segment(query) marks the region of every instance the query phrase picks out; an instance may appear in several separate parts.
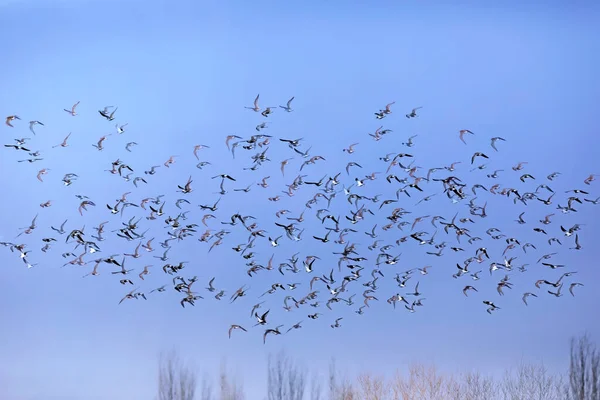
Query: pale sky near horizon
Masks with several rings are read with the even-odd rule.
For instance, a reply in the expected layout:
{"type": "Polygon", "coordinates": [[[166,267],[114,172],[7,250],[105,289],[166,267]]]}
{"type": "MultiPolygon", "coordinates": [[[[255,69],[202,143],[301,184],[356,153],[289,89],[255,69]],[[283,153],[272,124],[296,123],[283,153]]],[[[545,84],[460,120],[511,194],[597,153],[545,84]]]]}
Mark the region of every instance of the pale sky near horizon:
{"type": "MultiPolygon", "coordinates": [[[[41,150],[43,161],[19,163],[28,153],[2,147],[0,159],[0,241],[26,244],[35,267],[28,270],[17,253],[0,246],[3,276],[0,280],[0,399],[22,400],[77,399],[153,399],[158,352],[175,347],[202,370],[216,376],[223,358],[242,378],[249,399],[264,398],[267,354],[282,349],[324,377],[331,356],[350,374],[365,369],[382,372],[405,368],[411,361],[434,362],[445,371],[475,369],[495,374],[521,360],[544,363],[554,372],[568,367],[568,338],[586,332],[600,343],[599,288],[598,252],[600,205],[573,203],[578,212],[560,213],[572,188],[590,192],[580,199],[600,197],[600,176],[588,186],[582,180],[600,172],[596,118],[599,98],[598,5],[592,2],[504,2],[491,6],[475,1],[291,1],[129,1],[88,1],[0,1],[0,34],[6,41],[0,68],[3,93],[0,99],[2,117],[16,114],[22,119],[0,127],[3,145],[27,136],[26,148],[41,150]],[[376,214],[352,226],[345,217],[352,209],[340,191],[328,211],[342,219],[339,226],[357,229],[346,237],[367,260],[360,277],[340,297],[356,294],[353,307],[340,302],[325,309],[328,294],[324,284],[318,281],[320,309],[304,305],[288,313],[282,309],[284,294],[267,295],[261,312],[270,309],[269,328],[304,321],[301,329],[262,342],[263,327],[252,328],[251,307],[272,283],[301,283],[293,296],[306,296],[311,276],[299,261],[300,273],[280,275],[276,267],[296,252],[319,255],[312,275],[336,274],[336,288],[351,269],[337,270],[338,233],[332,232],[329,244],[317,242],[333,224],[316,220],[314,213],[327,205],[323,200],[305,212],[302,241],[294,242],[283,236],[277,249],[259,237],[255,249],[257,263],[265,265],[273,253],[275,269],[247,277],[247,261],[230,249],[247,240],[242,226],[220,225],[236,212],[256,216],[258,224],[272,236],[282,235],[273,212],[287,208],[297,218],[318,188],[303,184],[293,198],[281,193],[297,174],[303,158],[277,139],[303,139],[301,149],[326,158],[302,169],[309,182],[341,172],[338,190],[375,171],[377,179],[351,191],[368,197],[381,194],[379,203],[363,202],[376,214]],[[100,275],[82,278],[94,265],[61,267],[73,247],[52,229],[67,219],[66,231],[84,227],[88,239],[99,222],[108,221],[101,256],[133,252],[138,241],[127,242],[111,233],[133,216],[142,218],[139,231],[154,239],[155,252],[127,262],[135,286],[120,285],[109,264],[100,265],[100,275]],[[397,247],[394,242],[411,229],[381,231],[396,206],[412,211],[402,220],[428,215],[471,217],[476,223],[463,225],[484,240],[471,244],[437,228],[436,242],[447,241],[442,258],[424,254],[434,246],[421,246],[411,238],[397,247]],[[420,182],[425,193],[401,194],[399,202],[379,208],[402,185],[385,181],[387,164],[378,159],[389,152],[413,154],[418,176],[460,160],[455,172],[437,171],[432,177],[460,176],[468,198],[454,205],[442,191],[441,182],[420,182]],[[164,219],[190,209],[187,223],[199,223],[197,234],[172,245],[169,262],[190,261],[180,275],[199,278],[195,288],[205,298],[183,309],[160,260],[150,257],[164,251],[158,243],[167,237],[164,219]],[[531,199],[527,205],[478,189],[475,205],[488,203],[486,220],[468,213],[474,183],[532,192],[543,182],[557,192],[550,207],[531,199]],[[382,265],[376,298],[362,316],[356,314],[378,253],[366,248],[374,241],[363,233],[375,225],[393,257],[403,253],[397,265],[382,265]],[[237,148],[235,161],[223,142],[228,134],[250,137],[262,120],[271,122],[261,133],[272,135],[267,162],[256,171],[243,170],[257,151],[237,148]],[[513,249],[512,287],[501,298],[495,288],[505,271],[487,272],[491,261],[502,262],[506,237],[494,241],[484,232],[491,226],[538,249],[513,249]],[[209,178],[223,172],[233,176],[209,226],[233,232],[211,251],[196,239],[206,230],[198,204],[213,204],[218,198],[218,180],[209,178]],[[165,193],[165,215],[152,222],[141,208],[128,208],[122,221],[105,208],[127,191],[131,202],[165,193]],[[562,272],[542,266],[536,259],[555,250],[558,254],[548,261],[578,272],[566,280],[559,299],[534,286],[536,279],[558,280],[562,272]],[[486,246],[492,259],[470,265],[469,271],[483,270],[477,283],[467,275],[454,280],[455,265],[486,246]],[[400,302],[395,310],[385,301],[394,294],[411,292],[418,280],[424,301],[411,315],[400,302]],[[138,188],[106,171],[118,157],[149,183],[138,188]],[[428,276],[415,272],[403,290],[396,286],[394,274],[431,264],[428,276]],[[581,223],[579,252],[559,228],[581,223]],[[248,109],[259,92],[262,106],[277,107],[268,119],[248,109]],[[87,195],[97,204],[79,216],[75,194],[87,195]],[[198,156],[213,164],[197,170],[193,145],[209,145],[198,156]],[[125,293],[138,286],[149,299],[119,301],[125,293]],[[214,275],[216,288],[227,291],[220,303],[205,288],[214,275]],[[103,119],[97,111],[108,105],[118,106],[113,123],[103,119]],[[171,168],[160,167],[153,177],[142,172],[165,162],[172,155],[178,156],[171,168]],[[38,213],[37,228],[31,235],[16,236],[38,213]],[[393,130],[377,142],[367,135],[381,126],[393,130]],[[373,114],[393,100],[392,112],[379,122],[373,114]],[[230,305],[229,298],[244,283],[249,294],[230,305]],[[192,175],[194,192],[187,195],[175,192],[192,175]],[[235,323],[249,329],[226,338],[228,327],[235,323]],[[80,177],[67,188],[60,179],[71,171],[80,177]],[[146,263],[155,265],[143,282],[136,276],[146,263]],[[501,309],[488,316],[483,300],[491,300],[501,309]],[[47,253],[40,252],[46,237],[58,238],[47,253]],[[525,306],[520,299],[527,290],[539,294],[525,306]],[[101,136],[109,134],[101,153],[92,146],[101,136]],[[293,113],[278,108],[294,95],[293,113]],[[475,151],[484,152],[490,160],[469,161],[475,151]],[[62,111],[80,100],[75,118],[62,111]],[[71,131],[68,148],[53,148],[71,131]],[[294,157],[282,178],[279,162],[294,157]],[[571,282],[583,283],[572,297],[567,288],[571,282]],[[172,204],[181,197],[191,201],[180,210],[172,204]],[[458,130],[471,129],[464,145],[459,139],[458,130]],[[41,168],[51,168],[41,183],[35,177],[41,168]],[[28,127],[31,120],[40,120],[35,137],[28,127]],[[480,292],[462,293],[464,285],[475,285],[480,292]],[[426,194],[436,194],[431,201],[414,206],[426,194]],[[505,137],[493,151],[489,138],[505,137]],[[562,246],[545,242],[551,236],[561,238],[562,246]],[[545,177],[556,170],[563,173],[552,182],[545,177]],[[340,329],[330,328],[336,317],[343,317],[340,329]],[[345,173],[349,160],[362,164],[345,173]],[[418,118],[404,116],[419,105],[418,118]],[[357,142],[354,155],[341,150],[357,142]],[[510,169],[519,162],[527,162],[521,172],[510,169]],[[523,173],[534,175],[535,180],[518,181],[523,173]],[[255,184],[270,175],[267,189],[255,184]],[[514,222],[523,210],[527,225],[514,222]],[[123,134],[117,134],[115,123],[127,125],[123,134]],[[166,293],[148,292],[167,283],[166,293]],[[554,212],[547,226],[537,221],[554,212]],[[402,146],[414,134],[415,147],[402,146]],[[306,316],[318,311],[323,314],[317,321],[306,316]],[[485,175],[504,169],[496,180],[485,175]],[[232,191],[253,184],[249,193],[232,191]],[[124,143],[139,143],[127,153],[124,143]],[[454,253],[449,246],[463,247],[465,252],[454,253]],[[534,227],[543,227],[549,234],[533,232],[534,227]],[[488,168],[470,172],[485,161],[488,168]],[[515,267],[529,263],[526,273],[515,267]],[[266,198],[281,195],[277,204],[266,198]]],[[[428,218],[415,227],[430,237],[435,231],[428,218]]],[[[409,175],[395,166],[399,179],[409,175]]]]}

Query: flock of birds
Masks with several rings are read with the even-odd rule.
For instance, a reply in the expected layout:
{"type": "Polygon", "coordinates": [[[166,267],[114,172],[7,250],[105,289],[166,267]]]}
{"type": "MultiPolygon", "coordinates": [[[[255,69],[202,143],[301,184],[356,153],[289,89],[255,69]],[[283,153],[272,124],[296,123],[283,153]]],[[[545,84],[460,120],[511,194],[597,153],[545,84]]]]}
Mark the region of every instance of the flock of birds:
{"type": "MultiPolygon", "coordinates": [[[[205,168],[222,168],[200,158],[204,151],[217,151],[199,143],[188,150],[199,172],[173,186],[173,193],[148,197],[138,196],[156,175],[169,173],[180,156],[169,156],[162,164],[139,167],[125,163],[126,154],[106,165],[105,173],[130,183],[132,188],[116,200],[96,199],[77,193],[78,213],[84,222],[70,223],[71,215],[57,225],[39,226],[37,213],[13,240],[0,243],[21,260],[28,269],[38,265],[36,234],[40,232],[41,253],[53,251],[54,246],[67,246],[62,254],[66,266],[90,267],[85,276],[96,276],[105,271],[118,277],[120,285],[131,286],[118,304],[171,290],[179,292],[181,307],[192,306],[207,296],[237,304],[250,295],[257,295],[248,307],[255,326],[263,327],[263,343],[271,335],[281,335],[302,327],[303,319],[289,326],[270,324],[272,307],[302,314],[312,321],[333,312],[330,328],[340,328],[344,306],[361,315],[379,300],[412,313],[425,305],[421,286],[433,267],[452,270],[447,274],[457,281],[465,297],[479,292],[479,279],[492,281],[501,297],[514,288],[513,275],[528,272],[530,264],[519,261],[527,257],[545,278],[531,279],[531,286],[520,292],[524,304],[544,294],[557,297],[577,292],[576,271],[554,260],[565,250],[581,251],[580,232],[584,224],[568,224],[566,219],[581,207],[600,203],[589,192],[596,175],[590,175],[567,190],[557,190],[560,171],[537,177],[527,172],[527,162],[517,162],[509,169],[488,170],[489,163],[507,158],[495,156],[507,142],[502,136],[489,138],[489,148],[475,150],[470,158],[431,168],[416,164],[417,134],[394,146],[401,150],[376,157],[382,172],[365,172],[360,159],[360,143],[352,143],[343,149],[346,165],[329,166],[324,156],[314,154],[303,138],[276,138],[266,133],[269,117],[276,111],[291,114],[294,96],[283,106],[262,108],[258,95],[249,109],[261,120],[249,136],[227,135],[224,144],[233,159],[241,152],[250,156],[244,174],[256,176],[273,164],[277,168],[243,184],[238,172],[217,170],[203,177],[205,168]],[[209,253],[224,244],[238,254],[249,282],[254,276],[270,274],[268,286],[252,291],[249,283],[227,289],[219,287],[214,277],[205,277],[205,284],[200,283],[188,261],[171,257],[173,247],[193,239],[206,246],[209,253]],[[270,195],[264,196],[265,210],[272,210],[272,221],[264,221],[240,210],[227,212],[219,207],[223,196],[241,195],[266,189],[270,195]],[[530,242],[486,224],[489,203],[495,200],[511,203],[512,207],[503,209],[507,219],[514,212],[514,226],[531,231],[536,239],[530,242]],[[152,271],[168,277],[168,283],[144,293],[139,286],[152,271]],[[423,251],[423,265],[401,270],[403,248],[411,252],[423,251]],[[219,188],[212,199],[199,204],[195,197],[195,185],[219,188]],[[441,209],[457,209],[446,215],[420,212],[424,204],[437,201],[449,203],[441,209]],[[131,252],[114,255],[103,242],[130,242],[131,252]],[[89,208],[105,207],[106,221],[90,222],[86,217],[89,208]],[[390,277],[396,289],[380,298],[380,281],[390,277]],[[275,172],[290,182],[283,187],[272,188],[268,180],[275,172]],[[306,220],[313,219],[319,229],[305,234],[306,220]],[[285,255],[276,250],[283,243],[298,250],[285,255]],[[301,208],[278,206],[302,197],[301,208]],[[234,234],[244,238],[240,244],[227,241],[234,234]],[[375,180],[382,181],[377,191],[369,190],[375,180]],[[153,226],[164,226],[160,233],[149,234],[153,226]],[[337,264],[333,269],[327,257],[335,257],[337,264]],[[482,183],[468,183],[469,176],[482,183]],[[562,218],[563,223],[555,223],[554,218],[562,218]]],[[[19,153],[18,162],[44,164],[43,153],[32,148],[36,141],[23,137],[3,146],[19,153]]],[[[41,164],[36,176],[41,186],[56,183],[50,167],[41,164]]],[[[114,123],[119,108],[110,106],[98,110],[98,118],[114,123]]],[[[380,142],[394,131],[379,126],[367,139],[380,142]]],[[[392,117],[393,101],[374,114],[377,121],[392,117]]],[[[69,172],[60,179],[64,187],[77,186],[78,173],[69,172]]],[[[490,297],[479,300],[490,315],[501,308],[490,297]]],[[[18,131],[23,123],[18,115],[7,116],[5,125],[18,131]]],[[[468,146],[469,138],[478,134],[466,129],[460,129],[456,140],[468,146]]],[[[34,138],[46,125],[34,119],[27,125],[34,138]]],[[[227,332],[247,331],[249,324],[233,320],[227,332]]],[[[115,123],[115,135],[126,137],[127,124],[115,123]]],[[[109,133],[90,145],[102,152],[109,133]]],[[[69,147],[70,133],[52,148],[69,147]]],[[[79,102],[63,111],[76,118],[79,102]]],[[[404,115],[408,119],[418,118],[418,106],[404,115]]],[[[136,142],[123,142],[125,152],[132,152],[136,142]]],[[[39,203],[42,210],[53,206],[52,200],[39,203]]]]}

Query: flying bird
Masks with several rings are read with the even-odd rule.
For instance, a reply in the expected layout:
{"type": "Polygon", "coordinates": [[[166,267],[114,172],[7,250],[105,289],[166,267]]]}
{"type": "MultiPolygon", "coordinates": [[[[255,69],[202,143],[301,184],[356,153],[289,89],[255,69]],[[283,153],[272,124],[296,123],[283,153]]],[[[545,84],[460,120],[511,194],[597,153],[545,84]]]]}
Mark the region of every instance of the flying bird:
{"type": "Polygon", "coordinates": [[[260,94],[258,94],[255,99],[253,103],[253,107],[245,107],[246,109],[250,109],[256,112],[258,112],[262,109],[259,106],[258,102],[259,100],[260,94]]]}
{"type": "Polygon", "coordinates": [[[11,115],[7,117],[6,118],[5,124],[10,127],[15,127],[10,123],[15,120],[20,120],[20,116],[19,118],[17,115],[11,115]]]}
{"type": "Polygon", "coordinates": [[[44,126],[45,125],[41,122],[36,120],[29,122],[29,128],[31,132],[35,135],[36,133],[33,126],[38,125],[44,126]]]}
{"type": "Polygon", "coordinates": [[[240,325],[234,324],[232,324],[229,329],[228,333],[228,337],[231,338],[231,335],[234,330],[241,330],[245,332],[247,332],[247,330],[240,325]]]}
{"type": "Polygon", "coordinates": [[[464,135],[468,133],[473,135],[473,132],[467,129],[463,129],[459,131],[459,137],[461,141],[465,144],[467,144],[465,140],[464,139],[464,135]]]}
{"type": "Polygon", "coordinates": [[[68,113],[72,116],[76,116],[77,115],[76,110],[77,107],[80,103],[80,101],[77,101],[72,107],[71,109],[64,109],[64,111],[68,113]]]}
{"type": "Polygon", "coordinates": [[[417,117],[417,115],[416,111],[422,108],[422,106],[418,106],[420,107],[413,108],[410,113],[406,114],[406,118],[412,118],[417,117]]]}
{"type": "Polygon", "coordinates": [[[500,140],[501,141],[505,141],[505,139],[501,137],[493,137],[491,140],[491,146],[495,151],[499,151],[498,150],[496,147],[496,142],[500,140]]]}
{"type": "MultiPolygon", "coordinates": [[[[293,110],[291,107],[291,103],[294,99],[296,97],[291,97],[287,102],[286,106],[280,106],[282,105],[278,106],[288,112],[292,112],[293,110]]],[[[255,107],[257,107],[257,103],[255,101],[255,107]]],[[[257,98],[258,100],[258,97],[257,98]]]]}

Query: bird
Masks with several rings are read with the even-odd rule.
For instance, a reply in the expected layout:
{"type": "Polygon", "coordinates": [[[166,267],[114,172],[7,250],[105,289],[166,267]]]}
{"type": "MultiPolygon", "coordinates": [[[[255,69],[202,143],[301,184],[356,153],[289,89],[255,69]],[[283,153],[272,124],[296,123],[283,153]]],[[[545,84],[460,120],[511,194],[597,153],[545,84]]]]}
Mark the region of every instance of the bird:
{"type": "Polygon", "coordinates": [[[592,181],[594,181],[597,176],[600,176],[600,175],[596,174],[590,174],[583,182],[584,184],[589,185],[590,185],[592,181]]]}
{"type": "Polygon", "coordinates": [[[347,147],[349,148],[344,148],[343,151],[348,153],[349,154],[353,154],[355,152],[354,147],[358,145],[360,143],[354,143],[349,146],[347,147]]]}
{"type": "Polygon", "coordinates": [[[391,108],[391,106],[395,104],[395,101],[392,102],[387,104],[386,105],[382,112],[387,115],[392,113],[391,108]]]}
{"type": "Polygon", "coordinates": [[[199,144],[201,145],[195,145],[193,151],[193,153],[197,160],[199,160],[198,153],[199,150],[207,148],[211,148],[210,147],[205,145],[199,144]]]}
{"type": "Polygon", "coordinates": [[[499,151],[498,150],[496,147],[496,142],[500,140],[501,141],[505,141],[505,139],[501,137],[494,137],[492,138],[491,139],[491,146],[495,151],[499,151]]]}
{"type": "Polygon", "coordinates": [[[98,110],[98,113],[107,120],[109,121],[113,121],[114,119],[114,115],[118,108],[117,106],[113,111],[109,113],[110,108],[114,108],[114,106],[107,106],[102,110],[98,110]]]}
{"type": "Polygon", "coordinates": [[[175,162],[176,155],[171,155],[168,160],[164,162],[164,164],[163,165],[168,168],[175,162]]]}
{"type": "Polygon", "coordinates": [[[49,168],[44,168],[39,171],[38,171],[37,175],[37,179],[41,182],[43,182],[42,177],[42,176],[47,174],[50,170],[49,168]]]}
{"type": "Polygon", "coordinates": [[[77,115],[76,110],[77,107],[80,103],[80,101],[78,101],[70,108],[72,109],[64,109],[64,111],[68,113],[72,116],[76,116],[77,115]]]}
{"type": "Polygon", "coordinates": [[[129,124],[127,123],[121,125],[117,124],[115,126],[116,129],[118,134],[122,134],[126,131],[125,130],[124,128],[129,124]]]}
{"type": "Polygon", "coordinates": [[[111,134],[109,134],[101,137],[96,144],[92,144],[92,146],[93,146],[99,150],[99,151],[103,150],[103,144],[104,140],[106,140],[108,136],[111,136],[111,134]]]}
{"type": "Polygon", "coordinates": [[[71,135],[71,131],[64,139],[62,142],[54,146],[51,146],[54,148],[59,147],[63,147],[63,148],[68,146],[68,140],[71,135]]]}
{"type": "Polygon", "coordinates": [[[463,294],[468,297],[467,293],[470,289],[471,290],[478,292],[478,290],[474,287],[470,285],[468,285],[463,288],[463,294]]]}
{"type": "Polygon", "coordinates": [[[6,144],[3,146],[9,148],[13,148],[16,150],[20,150],[24,151],[29,152],[30,150],[26,148],[21,145],[17,144],[6,144]]]}
{"type": "Polygon", "coordinates": [[[413,147],[414,145],[413,139],[419,135],[414,135],[410,137],[406,140],[408,141],[401,144],[404,145],[408,147],[413,147]]]}
{"type": "Polygon", "coordinates": [[[420,107],[413,108],[410,113],[406,114],[406,118],[412,118],[417,117],[417,113],[416,112],[417,110],[422,108],[422,106],[418,106],[420,107]]]}
{"type": "MultiPolygon", "coordinates": [[[[476,148],[464,154],[459,143],[450,142],[437,157],[444,159],[429,165],[423,157],[429,143],[394,137],[393,131],[377,125],[367,128],[372,141],[350,133],[342,140],[326,131],[311,141],[309,135],[275,133],[280,123],[298,124],[304,110],[292,110],[293,97],[279,107],[260,107],[257,95],[248,118],[260,118],[232,130],[224,124],[218,128],[227,150],[203,138],[181,144],[165,138],[156,149],[149,148],[141,136],[130,142],[119,142],[127,124],[113,122],[93,146],[100,154],[80,142],[81,134],[68,144],[71,133],[57,146],[66,149],[46,155],[44,144],[24,137],[4,146],[6,153],[27,152],[13,160],[8,153],[5,162],[16,162],[13,184],[22,195],[9,209],[15,219],[26,218],[15,234],[19,243],[0,242],[0,250],[22,261],[27,270],[50,260],[53,251],[65,258],[65,266],[88,269],[85,276],[98,276],[106,264],[114,266],[106,278],[135,289],[114,298],[114,302],[145,299],[150,293],[163,301],[177,301],[185,311],[200,302],[224,301],[230,307],[244,306],[244,296],[252,302],[250,317],[265,329],[245,329],[243,320],[227,321],[229,339],[240,339],[231,334],[237,330],[266,339],[303,328],[301,319],[307,319],[302,333],[307,336],[323,317],[332,329],[351,327],[348,317],[373,312],[373,303],[385,295],[390,309],[413,313],[431,304],[423,302],[422,291],[434,290],[433,283],[444,284],[444,279],[469,280],[457,286],[449,284],[446,301],[483,301],[489,314],[500,309],[493,301],[479,298],[492,287],[504,298],[518,295],[526,306],[533,296],[537,302],[547,301],[537,292],[514,293],[509,289],[531,282],[559,299],[564,285],[574,297],[575,288],[589,283],[571,281],[571,251],[589,252],[593,223],[574,219],[586,218],[588,207],[600,203],[594,184],[597,175],[586,173],[572,181],[569,174],[557,171],[541,176],[531,160],[515,162],[516,151],[506,139],[482,131],[458,130],[459,139],[468,146],[480,138],[496,151],[500,141],[507,151],[488,155],[476,148]],[[26,190],[33,179],[25,161],[47,163],[35,176],[46,186],[44,191],[26,190]],[[326,136],[335,143],[333,154],[317,153],[317,147],[326,136]],[[301,313],[307,317],[285,321],[278,312],[283,297],[283,311],[301,313]],[[161,261],[162,273],[148,277],[153,269],[150,257],[161,261]],[[427,256],[443,264],[454,259],[450,272],[427,261],[427,256]],[[30,223],[26,203],[40,212],[30,223]],[[184,262],[188,249],[193,248],[195,259],[184,262]],[[392,149],[400,145],[411,148],[411,154],[392,149]],[[48,172],[63,169],[61,181],[48,172]],[[139,143],[141,152],[132,158],[131,149],[139,143]],[[196,281],[205,279],[207,288],[198,288],[196,281]],[[93,171],[106,169],[110,174],[95,175],[93,171]],[[480,273],[489,267],[490,281],[480,273]],[[150,283],[154,289],[148,292],[141,286],[150,283]],[[502,207],[520,207],[516,213],[502,207]],[[543,280],[535,274],[549,274],[543,280]],[[59,228],[50,224],[63,221],[59,228]]],[[[395,119],[391,102],[375,113],[376,119],[395,119]]],[[[108,106],[97,111],[104,120],[113,121],[118,107],[108,106]]],[[[17,115],[6,118],[7,126],[19,128],[17,115]]],[[[241,108],[226,115],[229,120],[245,113],[241,108]]],[[[30,129],[35,136],[35,129],[45,124],[30,120],[30,129]]],[[[417,117],[418,106],[405,116],[409,119],[417,117]]],[[[78,102],[67,112],[75,117],[78,102]]],[[[330,117],[329,110],[320,110],[323,116],[330,117]]],[[[50,115],[42,117],[50,126],[50,115]]],[[[207,330],[215,325],[207,320],[207,330]]],[[[131,301],[123,306],[140,305],[131,301]]]]}
{"type": "Polygon", "coordinates": [[[243,138],[237,135],[227,135],[225,143],[229,151],[230,150],[231,150],[229,143],[231,140],[236,139],[241,139],[243,138]]]}
{"type": "Polygon", "coordinates": [[[527,292],[523,294],[522,301],[526,304],[524,305],[528,305],[527,300],[527,299],[529,296],[538,297],[536,294],[529,292],[527,292]]]}
{"type": "Polygon", "coordinates": [[[229,339],[231,339],[231,335],[234,330],[241,330],[245,332],[247,332],[247,331],[244,327],[240,326],[242,325],[232,324],[229,329],[228,334],[229,339]]]}
{"type": "Polygon", "coordinates": [[[471,131],[467,129],[463,129],[459,131],[459,137],[461,141],[465,144],[467,144],[465,140],[464,141],[464,136],[467,132],[468,133],[473,135],[474,133],[471,131]]]}
{"type": "Polygon", "coordinates": [[[131,152],[131,147],[137,145],[137,143],[135,142],[128,142],[125,147],[125,150],[129,152],[131,152]]]}
{"type": "Polygon", "coordinates": [[[266,330],[265,331],[263,335],[263,344],[265,344],[267,335],[271,334],[276,335],[281,335],[281,332],[278,330],[284,325],[280,325],[274,328],[270,328],[266,330]]]}
{"type": "Polygon", "coordinates": [[[260,94],[258,94],[255,99],[253,103],[253,107],[246,107],[244,108],[250,109],[256,112],[258,112],[262,109],[259,106],[258,102],[259,100],[260,94]]]}
{"type": "Polygon", "coordinates": [[[570,284],[569,291],[572,296],[574,296],[574,291],[573,291],[575,287],[580,286],[584,286],[583,284],[578,282],[575,282],[570,284]]]}
{"type": "MultiPolygon", "coordinates": [[[[280,106],[282,105],[278,106],[283,109],[287,112],[292,112],[293,110],[291,107],[291,103],[294,99],[295,97],[293,96],[287,101],[286,106],[280,106]]],[[[257,103],[255,101],[255,107],[257,107],[257,103]]],[[[257,99],[255,100],[258,100],[258,96],[257,99]]]]}
{"type": "Polygon", "coordinates": [[[12,121],[19,120],[20,120],[20,117],[16,115],[11,115],[6,117],[5,124],[10,127],[15,127],[12,125],[12,121]]]}
{"type": "Polygon", "coordinates": [[[473,164],[476,158],[477,157],[481,157],[486,159],[490,158],[488,156],[481,152],[476,152],[472,155],[471,160],[471,164],[473,164]]]}
{"type": "Polygon", "coordinates": [[[44,124],[42,122],[35,120],[29,122],[29,128],[31,132],[35,135],[36,135],[36,133],[34,129],[34,126],[37,125],[44,126],[44,124]]]}

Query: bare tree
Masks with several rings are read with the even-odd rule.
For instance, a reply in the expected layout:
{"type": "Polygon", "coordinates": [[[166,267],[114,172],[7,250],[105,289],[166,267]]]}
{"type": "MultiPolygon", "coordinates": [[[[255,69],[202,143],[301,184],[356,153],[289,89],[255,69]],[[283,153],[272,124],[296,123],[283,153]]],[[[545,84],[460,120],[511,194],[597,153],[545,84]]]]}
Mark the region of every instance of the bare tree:
{"type": "Polygon", "coordinates": [[[280,351],[275,357],[269,354],[268,363],[268,400],[303,400],[306,385],[306,371],[293,362],[290,357],[286,355],[284,351],[280,351]]]}
{"type": "Polygon", "coordinates": [[[159,360],[158,383],[158,400],[194,400],[197,383],[197,372],[182,362],[176,351],[173,350],[168,353],[161,353],[159,360]]]}
{"type": "MultiPolygon", "coordinates": [[[[329,366],[329,397],[323,390],[323,381],[315,371],[311,377],[310,393],[307,393],[307,370],[299,365],[283,351],[275,355],[269,355],[268,362],[267,400],[304,400],[305,394],[309,394],[310,400],[412,400],[600,400],[600,351],[586,335],[571,340],[569,373],[568,380],[562,375],[550,373],[543,365],[520,363],[514,368],[505,371],[504,377],[498,381],[475,372],[452,374],[441,374],[435,367],[418,364],[411,365],[407,375],[398,373],[390,380],[367,372],[358,375],[356,380],[349,380],[345,371],[341,375],[333,357],[329,366]]],[[[176,352],[160,354],[157,400],[194,400],[196,395],[197,373],[183,363],[176,352]]],[[[209,378],[205,375],[202,380],[200,396],[202,400],[245,400],[243,388],[229,372],[223,362],[216,391],[212,386],[209,378]]]]}
{"type": "Polygon", "coordinates": [[[600,400],[600,354],[594,342],[592,343],[587,334],[577,339],[572,337],[570,347],[569,386],[566,391],[569,399],[578,400],[600,400]]]}
{"type": "Polygon", "coordinates": [[[359,395],[360,399],[369,400],[384,400],[389,398],[390,389],[384,378],[380,376],[375,376],[371,374],[367,373],[363,373],[358,376],[359,390],[359,395]]]}
{"type": "Polygon", "coordinates": [[[470,372],[463,375],[459,385],[458,394],[453,396],[454,399],[467,400],[491,400],[497,397],[497,386],[495,382],[492,378],[482,376],[479,372],[470,372]]]}
{"type": "Polygon", "coordinates": [[[521,363],[515,368],[506,371],[500,388],[505,400],[513,400],[528,399],[537,400],[562,400],[564,397],[563,391],[564,385],[561,378],[553,375],[549,373],[544,365],[537,365],[521,363]]]}
{"type": "Polygon", "coordinates": [[[337,371],[335,358],[332,358],[329,365],[329,398],[330,400],[334,400],[335,399],[335,395],[337,391],[337,371]]]}
{"type": "Polygon", "coordinates": [[[322,387],[321,380],[318,374],[319,373],[314,372],[311,378],[311,385],[310,400],[321,400],[322,392],[322,387]]]}
{"type": "Polygon", "coordinates": [[[206,372],[203,376],[201,386],[201,400],[212,400],[213,398],[213,388],[209,378],[206,372]]]}
{"type": "Polygon", "coordinates": [[[336,359],[332,358],[330,363],[329,370],[329,400],[354,400],[358,398],[354,391],[352,384],[345,378],[341,380],[339,378],[335,360],[336,359]]]}
{"type": "Polygon", "coordinates": [[[409,373],[408,380],[397,372],[391,387],[393,400],[411,400],[415,399],[422,400],[433,400],[452,399],[457,398],[455,394],[460,392],[459,386],[455,380],[451,377],[447,377],[439,373],[434,366],[427,367],[421,364],[414,364],[409,367],[409,373]]]}
{"type": "MultiPolygon", "coordinates": [[[[434,366],[425,366],[421,364],[414,364],[409,367],[409,372],[407,376],[401,374],[397,372],[390,382],[381,376],[377,376],[367,373],[360,374],[358,378],[358,387],[353,394],[354,398],[365,400],[492,400],[499,399],[497,392],[497,386],[492,378],[484,377],[477,373],[460,374],[456,377],[440,374],[434,366]]],[[[344,398],[339,395],[339,391],[334,390],[334,398],[344,398]]],[[[526,400],[523,396],[520,400],[526,400]]],[[[331,380],[335,383],[335,379],[331,380]]]]}
{"type": "Polygon", "coordinates": [[[236,379],[230,376],[227,370],[225,363],[223,361],[221,369],[219,380],[220,392],[220,400],[244,400],[245,396],[242,385],[238,383],[236,379]]]}

